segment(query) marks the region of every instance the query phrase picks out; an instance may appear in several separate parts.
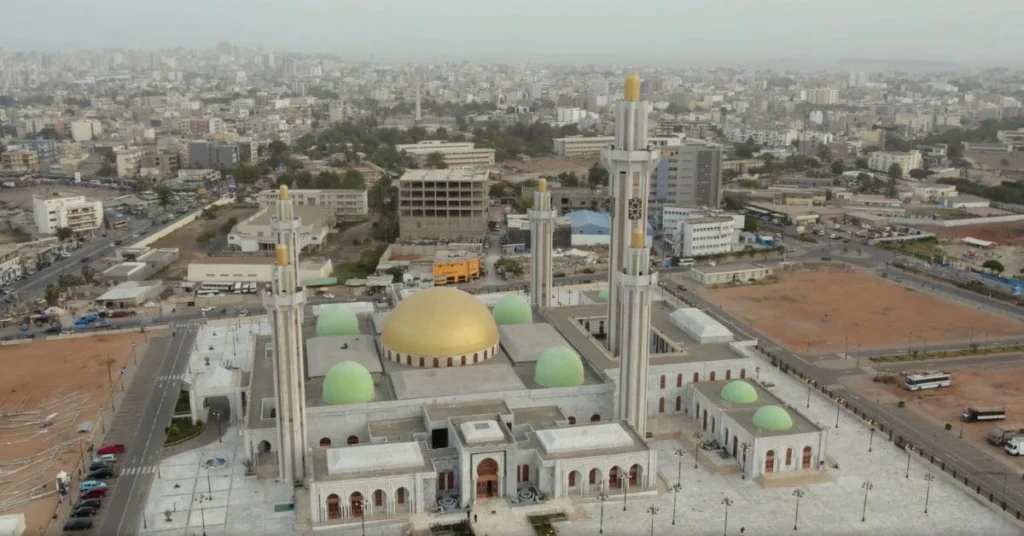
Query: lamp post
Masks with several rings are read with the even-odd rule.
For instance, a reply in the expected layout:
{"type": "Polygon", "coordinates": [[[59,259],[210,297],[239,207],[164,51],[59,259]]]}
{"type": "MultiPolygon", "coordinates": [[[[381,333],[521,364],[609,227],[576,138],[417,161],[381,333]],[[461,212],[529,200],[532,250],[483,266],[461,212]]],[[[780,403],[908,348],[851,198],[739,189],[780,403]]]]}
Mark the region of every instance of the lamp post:
{"type": "Polygon", "coordinates": [[[678,494],[681,490],[681,484],[677,484],[672,487],[673,493],[673,504],[672,525],[676,525],[676,509],[678,494]]]}
{"type": "Polygon", "coordinates": [[[650,536],[654,536],[654,520],[655,516],[658,512],[658,507],[653,505],[646,510],[651,514],[650,527],[650,536]]]}
{"type": "Polygon", "coordinates": [[[682,462],[683,456],[684,458],[685,453],[682,449],[678,449],[675,451],[675,455],[678,459],[678,466],[677,485],[681,485],[682,462]]]}
{"type": "Polygon", "coordinates": [[[603,534],[603,525],[604,507],[604,503],[609,499],[608,493],[600,492],[597,497],[600,502],[601,507],[600,508],[600,525],[599,534],[603,534]]]}
{"type": "Polygon", "coordinates": [[[862,485],[862,489],[865,491],[862,512],[862,523],[866,521],[866,510],[868,499],[868,495],[869,491],[873,488],[873,484],[869,480],[865,480],[862,485]]]}
{"type": "Polygon", "coordinates": [[[136,367],[137,365],[136,348],[137,344],[138,343],[134,342],[132,344],[132,355],[133,363],[136,367]]]}
{"type": "Polygon", "coordinates": [[[741,445],[742,454],[741,463],[741,479],[745,479],[745,460],[747,451],[750,447],[746,442],[741,445]]]}
{"type": "Polygon", "coordinates": [[[699,430],[693,434],[694,441],[695,445],[694,464],[694,469],[698,469],[698,459],[700,443],[702,438],[702,434],[699,430]]]}
{"type": "Polygon", "coordinates": [[[222,438],[221,435],[222,431],[221,426],[221,418],[222,414],[219,410],[213,412],[214,417],[216,418],[218,431],[218,442],[222,442],[222,438]]]}
{"type": "Polygon", "coordinates": [[[869,437],[869,447],[868,452],[872,452],[873,448],[873,437],[875,429],[873,422],[871,425],[869,437]]]}
{"type": "Polygon", "coordinates": [[[755,366],[755,381],[759,382],[759,378],[760,368],[758,365],[756,368],[755,366]]]}
{"type": "Polygon", "coordinates": [[[926,485],[926,493],[924,513],[928,515],[928,508],[930,496],[930,490],[931,482],[935,480],[935,476],[930,472],[925,475],[926,485]]]}
{"type": "Polygon", "coordinates": [[[724,523],[723,536],[727,536],[728,526],[728,512],[729,506],[733,505],[733,501],[727,496],[722,500],[722,503],[725,507],[724,523]]]}
{"type": "Polygon", "coordinates": [[[836,400],[837,405],[836,416],[836,423],[835,428],[838,429],[839,425],[840,418],[841,404],[839,399],[836,400]]]}
{"type": "Polygon", "coordinates": [[[808,378],[807,383],[807,396],[806,407],[808,408],[810,407],[811,389],[811,382],[808,378]]]}
{"type": "Polygon", "coordinates": [[[205,526],[205,509],[203,503],[204,500],[208,500],[201,496],[200,496],[199,500],[201,509],[201,519],[203,534],[203,536],[207,536],[205,526]]]}
{"type": "Polygon", "coordinates": [[[909,479],[909,472],[911,461],[911,448],[908,444],[905,448],[905,449],[907,453],[907,461],[905,478],[909,479]]]}
{"type": "Polygon", "coordinates": [[[800,504],[800,499],[805,495],[805,491],[799,488],[794,490],[793,495],[796,499],[795,513],[793,530],[795,531],[798,530],[799,506],[800,504]]]}
{"type": "Polygon", "coordinates": [[[360,509],[360,514],[361,532],[362,536],[366,536],[365,529],[365,501],[360,500],[358,502],[360,509]]]}
{"type": "Polygon", "coordinates": [[[627,503],[629,482],[629,478],[628,474],[619,477],[622,484],[624,490],[623,501],[623,511],[627,511],[627,503]]]}

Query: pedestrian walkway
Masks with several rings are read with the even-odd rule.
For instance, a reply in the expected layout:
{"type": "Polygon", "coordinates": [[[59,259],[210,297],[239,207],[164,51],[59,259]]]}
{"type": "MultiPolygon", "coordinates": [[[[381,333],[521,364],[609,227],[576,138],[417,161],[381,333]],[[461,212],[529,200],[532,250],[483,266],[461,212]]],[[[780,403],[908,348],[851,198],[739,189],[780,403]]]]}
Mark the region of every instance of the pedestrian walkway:
{"type": "Polygon", "coordinates": [[[126,476],[146,474],[152,474],[157,472],[157,465],[152,465],[130,467],[126,467],[119,470],[118,473],[119,476],[126,476]]]}

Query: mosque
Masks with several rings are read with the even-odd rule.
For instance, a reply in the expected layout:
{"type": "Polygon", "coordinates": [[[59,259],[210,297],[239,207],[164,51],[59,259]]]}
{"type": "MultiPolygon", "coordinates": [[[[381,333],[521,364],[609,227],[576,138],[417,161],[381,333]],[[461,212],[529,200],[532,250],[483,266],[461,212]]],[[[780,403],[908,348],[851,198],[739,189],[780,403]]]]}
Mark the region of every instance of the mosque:
{"type": "MultiPolygon", "coordinates": [[[[557,497],[596,498],[599,493],[657,494],[657,452],[647,444],[658,433],[657,422],[686,420],[747,478],[771,479],[777,474],[818,470],[824,457],[823,431],[751,379],[760,361],[752,349],[757,341],[736,341],[729,330],[698,309],[674,307],[659,291],[658,272],[652,271],[646,235],[648,175],[659,154],[647,145],[647,104],[639,100],[639,77],[632,75],[626,79],[625,99],[617,105],[615,144],[603,151],[614,198],[609,283],[603,290],[580,291],[571,305],[555,304],[552,284],[551,241],[556,214],[545,181],[540,180],[531,211],[532,268],[529,295],[474,295],[448,287],[393,291],[387,305],[362,303],[327,306],[307,322],[305,292],[296,282],[298,224],[286,186],[281,188],[274,225],[278,244],[273,284],[264,297],[272,330],[256,337],[251,370],[233,375],[243,409],[234,409],[257,473],[294,484],[297,523],[315,530],[350,523],[398,522],[414,513],[440,514],[462,512],[485,500],[534,503],[557,497]]],[[[213,393],[193,392],[196,401],[213,393]]]]}

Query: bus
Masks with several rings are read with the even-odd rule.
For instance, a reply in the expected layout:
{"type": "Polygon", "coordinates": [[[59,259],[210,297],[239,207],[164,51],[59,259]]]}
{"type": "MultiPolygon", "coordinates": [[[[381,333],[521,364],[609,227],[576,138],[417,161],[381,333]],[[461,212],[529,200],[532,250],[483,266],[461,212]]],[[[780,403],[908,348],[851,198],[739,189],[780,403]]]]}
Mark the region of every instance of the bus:
{"type": "Polygon", "coordinates": [[[210,290],[222,292],[227,293],[232,291],[235,287],[235,283],[227,282],[222,283],[218,282],[205,282],[200,285],[200,290],[210,290]]]}
{"type": "Polygon", "coordinates": [[[255,282],[251,282],[246,285],[246,292],[252,294],[257,292],[257,285],[255,282]]]}
{"type": "Polygon", "coordinates": [[[925,389],[948,387],[951,385],[951,377],[950,373],[934,372],[927,373],[911,374],[906,376],[903,386],[906,390],[915,391],[925,389]]]}
{"type": "Polygon", "coordinates": [[[987,421],[1004,420],[1006,417],[1006,412],[1004,408],[967,408],[961,416],[961,419],[965,422],[972,422],[987,421]]]}
{"type": "Polygon", "coordinates": [[[233,293],[238,294],[242,293],[244,288],[245,284],[239,282],[235,282],[233,288],[233,293]]]}
{"type": "Polygon", "coordinates": [[[218,290],[208,289],[203,290],[199,290],[196,295],[199,297],[206,297],[219,296],[220,292],[218,290]]]}

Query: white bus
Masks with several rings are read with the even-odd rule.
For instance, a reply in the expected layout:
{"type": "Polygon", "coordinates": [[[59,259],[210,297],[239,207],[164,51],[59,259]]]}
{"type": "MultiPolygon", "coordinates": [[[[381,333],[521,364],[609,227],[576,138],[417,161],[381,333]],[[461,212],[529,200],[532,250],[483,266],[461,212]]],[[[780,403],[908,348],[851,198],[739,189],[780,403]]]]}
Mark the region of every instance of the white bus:
{"type": "Polygon", "coordinates": [[[210,290],[228,293],[232,291],[235,287],[235,283],[227,282],[223,283],[217,282],[208,282],[200,284],[200,290],[210,290]]]}
{"type": "Polygon", "coordinates": [[[235,282],[233,288],[233,293],[238,294],[242,293],[244,288],[244,284],[243,283],[235,282]]]}
{"type": "Polygon", "coordinates": [[[251,294],[257,292],[257,285],[255,282],[251,282],[246,285],[246,292],[251,294]]]}
{"type": "Polygon", "coordinates": [[[991,421],[1000,420],[1004,420],[1006,417],[1006,410],[1003,408],[967,408],[960,418],[965,422],[991,421]]]}
{"type": "Polygon", "coordinates": [[[936,373],[930,373],[912,374],[907,376],[903,384],[904,388],[911,391],[944,387],[949,387],[951,384],[951,375],[948,373],[934,372],[936,373]]]}
{"type": "Polygon", "coordinates": [[[219,296],[220,292],[217,290],[209,289],[204,290],[199,290],[196,295],[199,297],[206,297],[219,296]]]}

